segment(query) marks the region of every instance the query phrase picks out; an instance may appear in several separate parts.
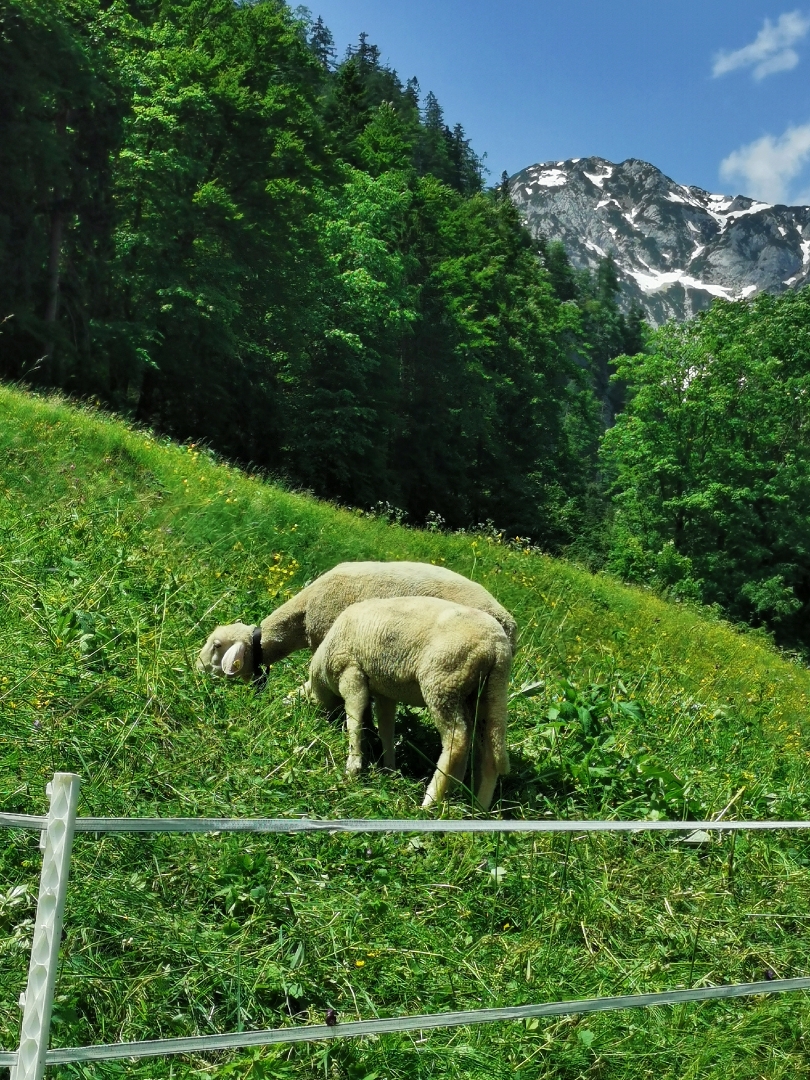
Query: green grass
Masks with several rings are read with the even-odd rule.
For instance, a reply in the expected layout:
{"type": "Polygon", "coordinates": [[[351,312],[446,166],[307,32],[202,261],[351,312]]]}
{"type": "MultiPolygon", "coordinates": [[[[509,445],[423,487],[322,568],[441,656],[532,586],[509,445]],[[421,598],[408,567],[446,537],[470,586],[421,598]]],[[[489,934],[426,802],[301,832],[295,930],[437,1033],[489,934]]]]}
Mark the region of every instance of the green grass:
{"type": "MultiPolygon", "coordinates": [[[[711,816],[725,807],[733,817],[809,817],[807,713],[810,672],[780,657],[762,637],[490,537],[416,532],[290,493],[215,461],[204,449],[174,446],[100,414],[0,387],[0,810],[43,813],[45,783],[56,768],[82,775],[82,815],[416,816],[438,742],[418,710],[400,714],[400,771],[388,776],[372,764],[356,782],[344,779],[344,733],[308,705],[284,706],[282,698],[305,677],[307,657],[299,653],[273,667],[266,693],[207,680],[194,671],[195,654],[214,623],[239,617],[255,622],[308,580],[342,559],[407,558],[441,562],[482,582],[517,615],[522,630],[513,688],[540,683],[509,707],[513,775],[503,782],[494,813],[514,816],[711,816]]],[[[687,848],[668,835],[527,837],[398,837],[80,836],[76,839],[53,1032],[54,1046],[322,1021],[331,1006],[343,1020],[671,988],[810,972],[810,845],[801,834],[720,838],[704,849],[687,848]]],[[[667,1008],[228,1054],[57,1069],[58,1076],[428,1078],[779,1078],[806,1074],[810,1014],[804,994],[667,1008]]],[[[37,835],[7,832],[0,857],[0,1044],[15,1047],[40,860],[37,835]]],[[[459,817],[472,812],[462,793],[441,811],[459,817]]]]}

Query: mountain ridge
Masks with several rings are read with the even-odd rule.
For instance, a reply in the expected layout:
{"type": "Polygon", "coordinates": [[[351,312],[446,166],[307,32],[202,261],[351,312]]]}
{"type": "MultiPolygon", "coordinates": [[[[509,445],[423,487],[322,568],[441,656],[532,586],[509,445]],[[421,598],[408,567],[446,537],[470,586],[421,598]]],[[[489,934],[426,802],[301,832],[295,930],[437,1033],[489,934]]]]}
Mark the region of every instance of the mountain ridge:
{"type": "Polygon", "coordinates": [[[594,269],[608,253],[615,259],[623,308],[638,303],[651,323],[659,325],[671,317],[681,321],[708,307],[715,298],[742,299],[761,292],[778,293],[810,282],[810,207],[767,204],[741,195],[713,194],[699,187],[679,184],[649,163],[633,157],[617,164],[598,156],[539,163],[525,168],[509,179],[510,193],[532,235],[562,242],[574,267],[594,269]]]}

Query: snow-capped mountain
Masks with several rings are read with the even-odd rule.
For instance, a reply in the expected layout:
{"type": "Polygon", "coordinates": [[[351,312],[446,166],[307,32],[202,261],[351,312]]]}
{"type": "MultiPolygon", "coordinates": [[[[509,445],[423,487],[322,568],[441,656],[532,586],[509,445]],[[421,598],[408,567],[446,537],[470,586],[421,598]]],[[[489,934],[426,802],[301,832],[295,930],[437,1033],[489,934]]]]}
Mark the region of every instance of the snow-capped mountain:
{"type": "Polygon", "coordinates": [[[764,291],[775,293],[810,282],[810,207],[773,206],[744,197],[712,194],[696,187],[677,184],[652,165],[632,158],[616,165],[602,158],[592,157],[532,165],[509,179],[512,196],[533,235],[563,242],[573,266],[594,268],[609,251],[615,257],[625,306],[637,299],[652,323],[659,325],[669,318],[683,319],[708,306],[716,296],[734,300],[764,291]]]}

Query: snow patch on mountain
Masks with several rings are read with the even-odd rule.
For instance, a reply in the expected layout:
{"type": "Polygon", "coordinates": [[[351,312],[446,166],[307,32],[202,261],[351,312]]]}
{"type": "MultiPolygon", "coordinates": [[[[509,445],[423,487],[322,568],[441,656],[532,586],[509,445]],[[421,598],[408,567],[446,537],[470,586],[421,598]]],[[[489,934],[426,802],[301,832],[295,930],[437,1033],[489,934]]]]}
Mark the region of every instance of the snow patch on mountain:
{"type": "Polygon", "coordinates": [[[773,208],[771,204],[761,203],[754,203],[751,207],[731,212],[726,215],[726,222],[734,220],[747,215],[756,213],[773,208]]]}
{"type": "Polygon", "coordinates": [[[613,173],[613,167],[609,166],[606,170],[600,173],[589,173],[583,169],[583,174],[596,186],[600,188],[604,185],[605,181],[610,179],[613,173]]]}
{"type": "Polygon", "coordinates": [[[567,183],[568,179],[567,175],[561,170],[557,169],[553,169],[539,174],[534,178],[533,184],[543,187],[556,187],[561,186],[567,183]]]}

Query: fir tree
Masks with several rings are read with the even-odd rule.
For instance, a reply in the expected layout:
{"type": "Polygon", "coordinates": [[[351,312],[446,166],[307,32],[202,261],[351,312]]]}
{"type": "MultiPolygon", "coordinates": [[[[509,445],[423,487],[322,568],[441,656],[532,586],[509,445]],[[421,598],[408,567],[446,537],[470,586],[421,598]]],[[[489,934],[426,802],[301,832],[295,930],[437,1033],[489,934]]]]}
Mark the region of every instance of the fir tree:
{"type": "Polygon", "coordinates": [[[358,139],[358,150],[363,167],[374,177],[388,171],[405,169],[410,165],[412,154],[412,147],[409,141],[407,128],[391,103],[383,102],[358,139]]]}
{"type": "Polygon", "coordinates": [[[577,299],[577,280],[564,246],[560,241],[541,244],[541,258],[550,278],[552,286],[558,299],[562,301],[572,301],[577,299]]]}
{"type": "Polygon", "coordinates": [[[361,69],[356,57],[352,56],[341,64],[335,75],[332,98],[326,110],[326,119],[342,158],[353,162],[356,141],[370,119],[370,109],[368,104],[365,83],[361,69]]]}
{"type": "Polygon", "coordinates": [[[431,90],[426,96],[423,111],[422,122],[427,131],[438,134],[444,132],[444,114],[436,96],[431,90]]]}
{"type": "Polygon", "coordinates": [[[481,191],[483,186],[483,160],[473,150],[461,124],[457,123],[452,131],[446,128],[446,138],[448,149],[448,155],[455,174],[452,181],[452,185],[463,194],[468,195],[481,191]]]}
{"type": "Polygon", "coordinates": [[[630,356],[636,355],[644,350],[646,338],[649,328],[645,321],[644,312],[639,303],[633,299],[626,320],[626,332],[623,352],[630,356]]]}
{"type": "Polygon", "coordinates": [[[610,308],[614,307],[620,291],[617,268],[613,255],[609,252],[599,263],[596,276],[596,298],[603,304],[610,308]]]}
{"type": "Polygon", "coordinates": [[[448,137],[449,133],[444,123],[443,111],[434,93],[430,90],[425,97],[421,120],[421,128],[415,150],[415,165],[420,174],[431,174],[446,183],[452,184],[455,171],[449,154],[448,137]]]}
{"type": "Polygon", "coordinates": [[[356,49],[352,50],[352,55],[356,57],[361,70],[365,70],[369,69],[373,70],[379,68],[380,52],[379,48],[375,45],[368,43],[368,33],[362,32],[359,36],[359,43],[356,49]]]}
{"type": "Polygon", "coordinates": [[[420,86],[417,77],[412,77],[407,80],[406,88],[404,92],[404,97],[418,113],[420,106],[420,86]]]}
{"type": "Polygon", "coordinates": [[[328,71],[333,69],[336,53],[332,33],[325,24],[321,16],[319,16],[312,28],[308,41],[310,48],[324,69],[328,71]]]}

